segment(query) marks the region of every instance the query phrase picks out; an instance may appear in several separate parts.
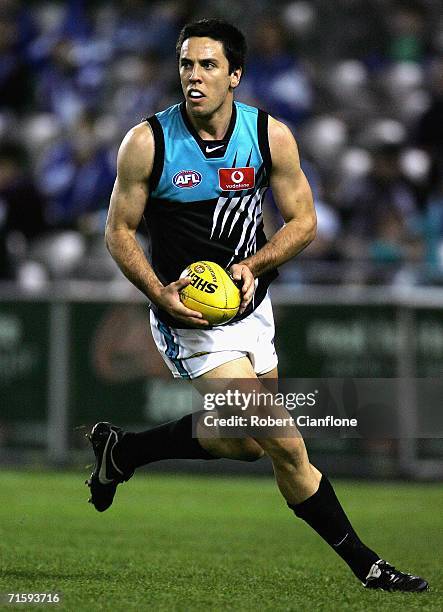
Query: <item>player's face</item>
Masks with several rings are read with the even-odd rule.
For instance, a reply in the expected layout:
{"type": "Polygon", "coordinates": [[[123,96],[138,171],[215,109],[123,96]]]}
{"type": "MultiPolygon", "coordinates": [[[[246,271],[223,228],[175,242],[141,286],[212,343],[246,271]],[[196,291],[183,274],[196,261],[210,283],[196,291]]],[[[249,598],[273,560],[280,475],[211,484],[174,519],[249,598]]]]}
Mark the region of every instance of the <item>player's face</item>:
{"type": "Polygon", "coordinates": [[[179,67],[181,83],[187,106],[188,112],[197,117],[209,117],[225,104],[231,104],[232,92],[239,83],[241,75],[240,69],[229,74],[229,63],[224,53],[224,48],[222,43],[207,37],[192,37],[185,40],[182,46],[179,61],[179,67]]]}

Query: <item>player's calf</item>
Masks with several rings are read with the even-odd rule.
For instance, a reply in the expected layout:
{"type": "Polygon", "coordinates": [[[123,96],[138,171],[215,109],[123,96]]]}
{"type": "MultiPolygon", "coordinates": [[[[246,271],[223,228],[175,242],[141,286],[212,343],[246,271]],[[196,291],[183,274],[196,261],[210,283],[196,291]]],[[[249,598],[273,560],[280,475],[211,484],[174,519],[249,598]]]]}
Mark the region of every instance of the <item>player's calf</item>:
{"type": "Polygon", "coordinates": [[[298,504],[287,504],[297,516],[307,522],[333,549],[348,565],[353,572],[366,588],[379,589],[390,591],[400,591],[419,592],[427,589],[428,584],[422,578],[401,572],[380,558],[378,554],[369,548],[362,542],[352,526],[339,501],[328,479],[323,475],[318,489],[315,494],[298,504]]]}

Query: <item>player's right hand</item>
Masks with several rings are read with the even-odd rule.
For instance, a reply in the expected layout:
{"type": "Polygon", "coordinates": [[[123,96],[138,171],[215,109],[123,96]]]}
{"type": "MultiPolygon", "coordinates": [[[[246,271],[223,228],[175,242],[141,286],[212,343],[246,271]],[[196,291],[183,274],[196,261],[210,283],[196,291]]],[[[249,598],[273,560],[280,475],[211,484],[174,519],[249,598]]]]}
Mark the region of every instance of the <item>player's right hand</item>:
{"type": "Polygon", "coordinates": [[[187,325],[198,328],[206,328],[210,324],[205,320],[200,312],[192,310],[183,305],[180,299],[180,291],[190,284],[191,280],[188,276],[173,282],[168,285],[164,286],[160,293],[160,295],[156,301],[157,306],[179,321],[187,325]]]}

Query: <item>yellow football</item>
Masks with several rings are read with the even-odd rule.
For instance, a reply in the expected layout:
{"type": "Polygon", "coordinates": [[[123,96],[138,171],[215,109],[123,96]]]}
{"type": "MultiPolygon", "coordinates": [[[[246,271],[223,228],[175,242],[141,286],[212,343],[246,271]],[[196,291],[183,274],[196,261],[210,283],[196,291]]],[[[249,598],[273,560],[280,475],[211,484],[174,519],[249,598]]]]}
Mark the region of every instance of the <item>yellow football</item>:
{"type": "Polygon", "coordinates": [[[190,277],[192,282],[180,292],[180,299],[185,306],[201,313],[206,320],[213,326],[222,325],[228,322],[237,314],[241,301],[240,291],[226,271],[216,263],[207,261],[198,261],[187,266],[179,278],[190,277]]]}

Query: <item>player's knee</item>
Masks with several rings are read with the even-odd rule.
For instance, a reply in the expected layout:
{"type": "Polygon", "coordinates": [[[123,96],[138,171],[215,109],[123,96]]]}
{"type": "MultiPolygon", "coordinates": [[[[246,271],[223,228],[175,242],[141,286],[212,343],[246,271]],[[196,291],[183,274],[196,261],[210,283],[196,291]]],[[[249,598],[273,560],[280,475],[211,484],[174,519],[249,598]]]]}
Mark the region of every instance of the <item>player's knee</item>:
{"type": "Polygon", "coordinates": [[[309,464],[309,461],[303,439],[299,438],[267,439],[262,441],[264,449],[275,465],[277,465],[281,468],[285,468],[291,470],[297,470],[302,468],[309,464]]]}
{"type": "Polygon", "coordinates": [[[246,440],[236,440],[239,442],[238,447],[239,459],[250,462],[256,461],[264,456],[265,452],[254,440],[244,439],[246,440]]]}
{"type": "Polygon", "coordinates": [[[261,447],[252,439],[246,438],[240,439],[223,439],[224,448],[223,451],[225,457],[250,462],[255,461],[263,457],[265,453],[261,447]]]}

